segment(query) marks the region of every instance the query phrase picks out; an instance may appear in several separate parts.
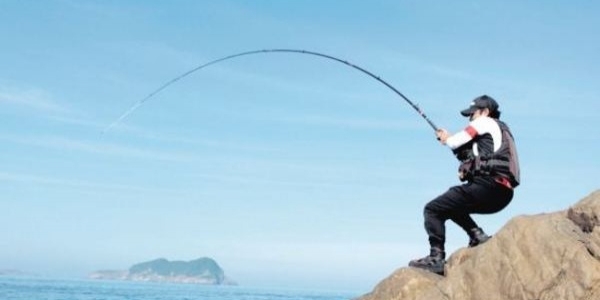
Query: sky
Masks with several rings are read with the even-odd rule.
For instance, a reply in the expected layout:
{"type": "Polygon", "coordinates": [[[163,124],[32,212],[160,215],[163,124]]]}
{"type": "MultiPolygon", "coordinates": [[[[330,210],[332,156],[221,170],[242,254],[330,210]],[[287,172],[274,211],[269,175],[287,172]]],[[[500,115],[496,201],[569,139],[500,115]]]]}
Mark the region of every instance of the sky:
{"type": "MultiPolygon", "coordinates": [[[[277,53],[239,57],[200,70],[161,91],[108,131],[102,132],[130,107],[169,80],[211,60],[245,51],[276,48],[303,49],[331,55],[365,68],[390,83],[418,105],[436,125],[455,133],[468,123],[458,112],[483,93],[495,98],[517,141],[522,180],[509,207],[496,214],[473,217],[491,235],[514,217],[563,210],[600,187],[600,131],[598,127],[600,62],[600,4],[593,1],[338,1],[328,0],[282,1],[33,1],[1,0],[0,5],[0,145],[0,269],[14,269],[50,276],[82,277],[100,269],[126,269],[133,264],[161,257],[173,260],[190,260],[205,256],[214,258],[231,278],[241,285],[349,290],[366,293],[396,269],[429,252],[421,211],[426,203],[459,182],[456,176],[457,162],[447,147],[436,142],[432,128],[403,100],[379,82],[343,64],[310,55],[277,53]]],[[[467,245],[468,237],[449,221],[446,249],[449,253],[467,245]]]]}

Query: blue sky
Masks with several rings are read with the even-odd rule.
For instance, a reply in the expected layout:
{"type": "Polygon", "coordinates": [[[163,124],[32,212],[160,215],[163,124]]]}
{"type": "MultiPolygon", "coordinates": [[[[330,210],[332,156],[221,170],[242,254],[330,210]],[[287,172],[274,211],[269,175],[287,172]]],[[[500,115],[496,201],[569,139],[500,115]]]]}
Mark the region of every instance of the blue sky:
{"type": "MultiPolygon", "coordinates": [[[[158,94],[104,135],[101,131],[141,98],[177,75],[216,58],[248,50],[282,48],[313,50],[348,60],[382,77],[419,105],[437,125],[456,132],[467,123],[458,113],[475,97],[487,93],[499,101],[504,120],[511,125],[519,146],[523,182],[510,206],[498,214],[474,217],[491,234],[514,216],[562,210],[600,187],[600,142],[598,124],[600,63],[599,4],[589,1],[467,1],[448,3],[439,1],[17,1],[0,1],[0,106],[2,154],[0,158],[0,269],[17,269],[55,276],[83,276],[97,269],[124,269],[135,263],[161,257],[184,261],[204,256],[216,258],[228,275],[243,285],[324,288],[368,291],[381,279],[429,250],[422,222],[422,206],[457,182],[455,175],[457,164],[449,150],[436,142],[432,130],[403,100],[377,81],[341,64],[311,56],[279,53],[241,57],[199,71],[158,94]]],[[[464,246],[468,238],[448,222],[448,251],[464,246]]]]}

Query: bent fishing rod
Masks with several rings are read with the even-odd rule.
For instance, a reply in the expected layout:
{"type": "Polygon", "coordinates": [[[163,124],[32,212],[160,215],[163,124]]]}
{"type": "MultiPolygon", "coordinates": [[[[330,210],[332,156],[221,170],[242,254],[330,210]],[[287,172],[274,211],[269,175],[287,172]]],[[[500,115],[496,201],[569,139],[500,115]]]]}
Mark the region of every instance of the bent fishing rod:
{"type": "Polygon", "coordinates": [[[434,131],[438,131],[438,127],[431,121],[419,107],[393,86],[378,76],[363,68],[347,61],[329,55],[311,51],[294,49],[263,49],[261,50],[256,50],[243,52],[216,59],[201,65],[186,72],[176,77],[165,83],[142,99],[138,101],[107,127],[103,130],[103,134],[110,130],[138,108],[144,103],[157,94],[171,85],[193,73],[198,71],[204,68],[224,61],[243,56],[258,54],[275,53],[290,53],[311,55],[320,57],[339,62],[355,69],[369,76],[383,84],[397,94],[411,106],[433,129],[434,131]]]}

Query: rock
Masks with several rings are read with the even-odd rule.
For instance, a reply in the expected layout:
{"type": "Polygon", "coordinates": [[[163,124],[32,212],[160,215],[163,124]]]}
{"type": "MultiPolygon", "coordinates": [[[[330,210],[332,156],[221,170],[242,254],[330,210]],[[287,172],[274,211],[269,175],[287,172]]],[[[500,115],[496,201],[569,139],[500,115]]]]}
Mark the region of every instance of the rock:
{"type": "Polygon", "coordinates": [[[519,216],[512,219],[488,242],[475,248],[461,248],[449,257],[446,267],[446,276],[441,276],[425,271],[409,268],[401,268],[377,285],[372,292],[358,299],[361,300],[393,300],[397,299],[432,300],[518,300],[524,299],[539,300],[600,300],[600,226],[600,190],[593,193],[565,211],[528,216],[519,216]]]}

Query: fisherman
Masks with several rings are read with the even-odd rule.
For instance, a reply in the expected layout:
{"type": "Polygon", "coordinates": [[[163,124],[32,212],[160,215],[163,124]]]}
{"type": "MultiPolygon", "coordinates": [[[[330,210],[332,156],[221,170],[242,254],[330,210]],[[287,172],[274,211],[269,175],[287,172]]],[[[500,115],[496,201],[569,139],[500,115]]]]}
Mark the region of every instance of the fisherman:
{"type": "Polygon", "coordinates": [[[493,98],[483,95],[474,99],[468,108],[461,111],[462,116],[469,117],[470,122],[464,130],[452,135],[445,129],[436,130],[436,135],[441,144],[446,145],[451,148],[461,163],[459,169],[459,179],[465,183],[453,187],[427,204],[424,209],[425,229],[429,237],[430,254],[423,258],[410,261],[409,266],[420,268],[442,275],[444,274],[445,256],[444,246],[445,242],[445,221],[450,219],[466,231],[469,237],[469,247],[474,247],[487,241],[491,238],[476,224],[469,214],[489,214],[498,212],[507,206],[513,198],[513,189],[520,183],[518,159],[512,135],[506,124],[499,120],[500,116],[499,106],[493,98]]]}

